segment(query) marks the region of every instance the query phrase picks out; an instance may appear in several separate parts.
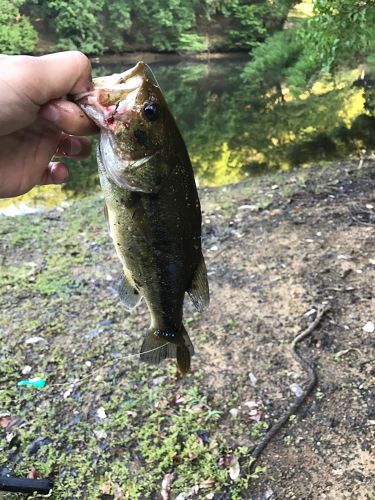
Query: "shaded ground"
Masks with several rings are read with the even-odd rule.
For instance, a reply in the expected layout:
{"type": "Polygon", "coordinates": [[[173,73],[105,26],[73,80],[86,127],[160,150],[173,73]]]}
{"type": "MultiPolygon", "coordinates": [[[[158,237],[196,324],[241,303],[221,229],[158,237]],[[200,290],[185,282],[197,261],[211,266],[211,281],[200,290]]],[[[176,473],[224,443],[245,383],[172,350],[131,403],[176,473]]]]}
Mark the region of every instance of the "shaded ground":
{"type": "Polygon", "coordinates": [[[0,219],[2,264],[0,277],[1,293],[0,397],[3,432],[0,443],[0,467],[13,469],[20,477],[35,467],[41,476],[55,479],[54,499],[166,498],[249,499],[374,499],[375,438],[374,334],[371,326],[375,321],[374,279],[375,275],[375,162],[368,159],[359,166],[355,161],[256,178],[237,186],[203,191],[201,195],[204,212],[204,244],[211,289],[211,308],[201,316],[196,315],[187,299],[185,319],[196,349],[192,373],[179,380],[173,362],[157,368],[140,364],[137,353],[149,320],[145,305],[128,314],[117,300],[115,286],[120,270],[102,218],[101,201],[97,195],[42,215],[0,219]],[[332,309],[300,350],[317,364],[319,386],[300,412],[266,449],[253,475],[248,472],[248,453],[294,398],[291,385],[304,386],[305,375],[290,354],[288,342],[313,319],[312,309],[327,300],[332,309]],[[20,379],[34,376],[47,378],[47,387],[41,390],[15,386],[20,379]]]}

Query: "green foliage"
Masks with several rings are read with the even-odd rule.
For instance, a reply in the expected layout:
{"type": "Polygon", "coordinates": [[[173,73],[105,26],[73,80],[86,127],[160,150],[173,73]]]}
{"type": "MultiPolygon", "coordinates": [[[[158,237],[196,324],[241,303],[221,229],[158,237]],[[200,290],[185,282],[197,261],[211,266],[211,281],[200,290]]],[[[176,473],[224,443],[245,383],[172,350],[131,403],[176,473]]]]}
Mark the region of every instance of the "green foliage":
{"type": "Polygon", "coordinates": [[[242,76],[243,80],[253,88],[257,88],[265,81],[267,85],[282,81],[288,71],[297,61],[303,49],[302,45],[296,34],[295,30],[287,30],[285,31],[277,32],[254,50],[252,54],[253,60],[246,66],[242,76]]]}
{"type": "Polygon", "coordinates": [[[205,38],[195,33],[182,33],[179,38],[178,43],[178,49],[181,51],[204,51],[208,49],[207,40],[206,42],[205,38]]]}
{"type": "Polygon", "coordinates": [[[104,0],[49,0],[47,4],[56,32],[59,36],[59,41],[56,48],[66,50],[77,49],[87,53],[102,53],[105,47],[103,43],[103,39],[100,19],[100,15],[104,6],[104,0]]]}
{"type": "Polygon", "coordinates": [[[78,49],[90,54],[112,51],[116,52],[133,50],[182,51],[199,51],[206,50],[210,47],[225,49],[251,49],[264,39],[267,34],[281,28],[290,7],[295,4],[297,0],[261,0],[251,3],[244,0],[203,0],[129,0],[125,2],[121,0],[32,0],[23,7],[31,19],[37,20],[38,28],[46,30],[49,38],[57,37],[57,49],[78,49]],[[211,23],[217,27],[212,29],[211,23]]]}
{"type": "Polygon", "coordinates": [[[104,42],[105,47],[116,52],[119,52],[125,50],[131,50],[131,46],[127,42],[126,31],[130,28],[132,23],[131,18],[131,2],[123,2],[118,0],[112,1],[106,0],[104,10],[105,25],[103,30],[104,42]]]}
{"type": "Polygon", "coordinates": [[[304,36],[305,40],[309,45],[309,49],[319,58],[321,67],[329,71],[336,69],[338,65],[352,63],[356,64],[375,51],[375,6],[373,0],[314,0],[314,15],[309,22],[304,36]]]}
{"type": "Polygon", "coordinates": [[[246,48],[251,49],[253,46],[258,44],[260,40],[264,38],[266,34],[266,30],[264,25],[264,21],[259,14],[259,6],[255,4],[248,5],[247,3],[243,5],[238,5],[233,14],[233,27],[229,32],[228,37],[233,47],[246,48]]]}
{"type": "Polygon", "coordinates": [[[134,1],[132,8],[132,28],[131,35],[137,43],[141,43],[158,50],[170,51],[173,50],[193,50],[188,45],[189,39],[197,46],[199,50],[204,46],[199,36],[194,33],[197,29],[197,22],[198,16],[204,13],[201,7],[201,2],[194,0],[187,1],[185,0],[147,0],[141,3],[134,1]]]}
{"type": "Polygon", "coordinates": [[[0,0],[0,53],[12,54],[27,53],[31,53],[35,48],[38,35],[27,17],[20,14],[20,8],[24,2],[24,0],[0,0]]]}

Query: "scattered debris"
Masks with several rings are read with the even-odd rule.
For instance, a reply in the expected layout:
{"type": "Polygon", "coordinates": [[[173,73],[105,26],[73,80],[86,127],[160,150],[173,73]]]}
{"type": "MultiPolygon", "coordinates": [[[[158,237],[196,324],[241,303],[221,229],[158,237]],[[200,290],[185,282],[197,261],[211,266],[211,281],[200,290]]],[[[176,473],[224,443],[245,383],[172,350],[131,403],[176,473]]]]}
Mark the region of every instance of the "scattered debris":
{"type": "Polygon", "coordinates": [[[251,371],[248,375],[249,378],[252,385],[255,387],[257,383],[257,378],[251,371]]]}
{"type": "Polygon", "coordinates": [[[38,479],[40,476],[40,474],[34,466],[32,466],[32,467],[28,473],[27,478],[30,479],[38,479]]]}
{"type": "Polygon", "coordinates": [[[106,419],[107,417],[107,415],[104,408],[103,407],[99,407],[101,408],[98,408],[97,412],[97,416],[101,419],[106,419]]]}
{"type": "Polygon", "coordinates": [[[38,336],[33,336],[35,337],[31,337],[25,340],[25,345],[32,345],[41,342],[45,342],[45,338],[44,340],[43,338],[38,336]]]}
{"type": "Polygon", "coordinates": [[[23,380],[17,383],[17,386],[32,386],[38,388],[44,388],[46,384],[46,379],[36,378],[31,378],[33,379],[23,380]]]}
{"type": "Polygon", "coordinates": [[[303,390],[300,385],[296,383],[291,383],[289,387],[290,389],[296,397],[300,397],[303,393],[303,390]]]}
{"type": "Polygon", "coordinates": [[[237,457],[233,455],[231,461],[230,466],[228,471],[229,473],[230,478],[234,481],[235,481],[239,478],[240,474],[240,467],[239,462],[237,457]]]}
{"type": "Polygon", "coordinates": [[[248,407],[249,411],[248,412],[250,419],[256,422],[260,421],[263,415],[263,402],[260,400],[256,401],[248,401],[244,403],[243,404],[243,405],[248,407]]]}
{"type": "Polygon", "coordinates": [[[372,321],[369,321],[364,325],[363,330],[364,332],[369,333],[373,333],[375,330],[375,325],[372,321]]]}
{"type": "Polygon", "coordinates": [[[204,446],[208,446],[210,442],[209,443],[209,438],[207,432],[203,431],[198,431],[197,434],[201,442],[204,446]]]}
{"type": "Polygon", "coordinates": [[[107,438],[107,434],[104,430],[100,430],[100,429],[98,430],[94,430],[93,432],[96,438],[100,440],[102,439],[106,439],[107,438]]]}
{"type": "Polygon", "coordinates": [[[167,473],[164,477],[162,483],[161,496],[162,500],[169,500],[170,496],[171,484],[173,482],[174,478],[174,474],[172,473],[167,473]]]}
{"type": "Polygon", "coordinates": [[[234,418],[236,418],[237,417],[239,413],[239,409],[235,408],[233,408],[229,410],[230,415],[234,418]]]}

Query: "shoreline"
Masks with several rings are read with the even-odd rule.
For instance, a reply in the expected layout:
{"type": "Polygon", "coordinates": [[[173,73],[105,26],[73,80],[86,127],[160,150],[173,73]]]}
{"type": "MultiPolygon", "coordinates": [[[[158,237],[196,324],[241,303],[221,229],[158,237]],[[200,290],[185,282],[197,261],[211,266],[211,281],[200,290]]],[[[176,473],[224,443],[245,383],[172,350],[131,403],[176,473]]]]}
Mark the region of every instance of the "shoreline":
{"type": "Polygon", "coordinates": [[[178,62],[189,61],[204,62],[224,60],[246,61],[250,59],[250,55],[247,51],[221,52],[206,52],[176,53],[158,52],[139,51],[135,52],[126,52],[119,54],[105,54],[101,56],[88,56],[93,65],[104,64],[117,64],[125,62],[134,63],[142,60],[147,63],[170,62],[178,62]]]}

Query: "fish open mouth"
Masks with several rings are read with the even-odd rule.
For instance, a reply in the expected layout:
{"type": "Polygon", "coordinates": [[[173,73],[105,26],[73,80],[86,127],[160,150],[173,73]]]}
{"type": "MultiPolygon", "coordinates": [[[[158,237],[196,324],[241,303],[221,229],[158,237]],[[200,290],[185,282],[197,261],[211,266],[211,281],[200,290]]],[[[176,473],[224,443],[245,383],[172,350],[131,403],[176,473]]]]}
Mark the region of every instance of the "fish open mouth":
{"type": "Polygon", "coordinates": [[[134,107],[138,93],[143,83],[148,81],[157,86],[159,86],[150,68],[143,62],[138,62],[135,66],[121,73],[115,74],[108,76],[93,79],[94,89],[90,91],[86,91],[72,96],[73,99],[94,122],[101,128],[111,128],[110,126],[113,122],[113,118],[115,114],[119,118],[122,116],[126,117],[134,107]]]}

